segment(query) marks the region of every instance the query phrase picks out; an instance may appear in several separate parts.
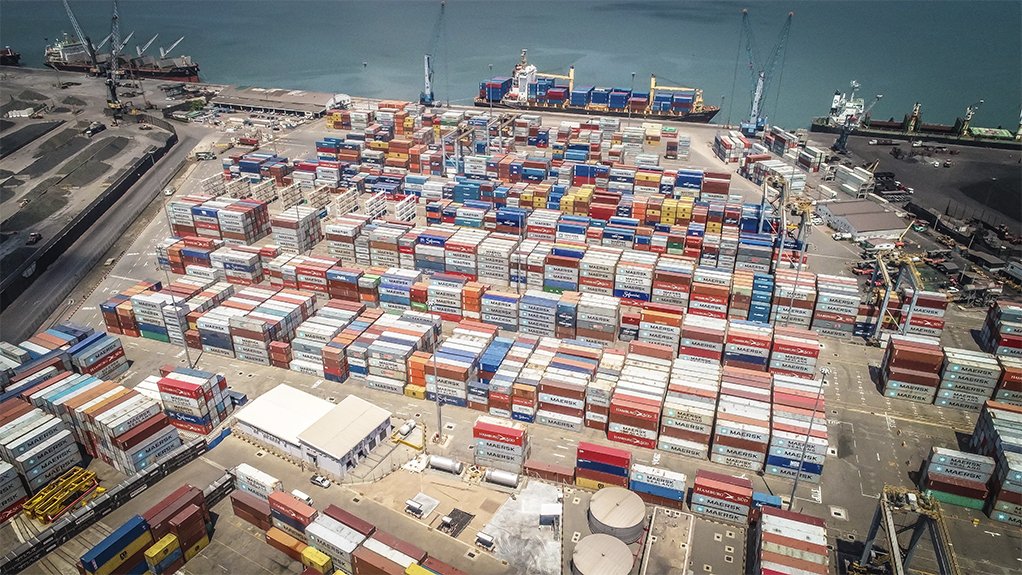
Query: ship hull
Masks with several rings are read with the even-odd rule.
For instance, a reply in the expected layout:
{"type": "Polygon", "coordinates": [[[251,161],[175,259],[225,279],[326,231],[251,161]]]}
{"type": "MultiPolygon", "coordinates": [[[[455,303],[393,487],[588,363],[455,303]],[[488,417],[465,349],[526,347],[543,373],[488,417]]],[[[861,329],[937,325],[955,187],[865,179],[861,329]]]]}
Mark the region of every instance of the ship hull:
{"type": "MultiPolygon", "coordinates": [[[[158,79],[168,81],[191,82],[199,82],[198,67],[193,65],[186,67],[177,67],[162,69],[157,69],[141,67],[136,67],[121,70],[125,75],[143,78],[158,79]]],[[[61,71],[91,74],[92,68],[90,64],[83,62],[76,63],[62,62],[47,62],[45,66],[61,71]]]]}
{"type": "Polygon", "coordinates": [[[16,53],[12,54],[4,54],[0,55],[0,66],[20,66],[21,54],[16,53]]]}
{"type": "Polygon", "coordinates": [[[636,119],[654,119],[660,121],[691,123],[709,123],[719,111],[719,108],[709,107],[700,112],[680,113],[645,111],[639,112],[624,110],[602,110],[573,106],[567,104],[560,106],[535,103],[519,103],[491,102],[485,99],[475,98],[474,103],[475,107],[520,110],[542,112],[563,113],[590,116],[630,117],[636,119]]]}
{"type": "MultiPolygon", "coordinates": [[[[936,132],[928,132],[922,131],[910,132],[887,130],[865,127],[859,127],[852,130],[851,135],[858,136],[872,137],[906,141],[923,140],[936,143],[988,148],[1016,150],[1022,149],[1022,142],[1015,141],[967,137],[961,137],[951,134],[936,132]]],[[[839,134],[842,129],[818,118],[812,121],[810,128],[811,132],[839,134]]]]}

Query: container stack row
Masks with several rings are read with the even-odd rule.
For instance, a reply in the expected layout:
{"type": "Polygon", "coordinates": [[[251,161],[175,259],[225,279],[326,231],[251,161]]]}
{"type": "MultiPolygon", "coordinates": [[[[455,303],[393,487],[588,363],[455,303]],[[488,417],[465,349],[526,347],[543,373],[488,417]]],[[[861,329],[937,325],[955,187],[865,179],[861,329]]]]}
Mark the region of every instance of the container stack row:
{"type": "Polygon", "coordinates": [[[212,522],[202,490],[185,484],[144,512],[129,519],[96,545],[81,556],[78,565],[79,571],[95,575],[110,573],[144,574],[149,572],[158,575],[175,573],[208,546],[212,532],[212,522]]]}
{"type": "Polygon", "coordinates": [[[242,481],[230,497],[234,515],[264,532],[266,542],[291,560],[302,563],[306,573],[357,575],[379,573],[434,573],[444,575],[464,575],[463,573],[408,542],[335,505],[328,505],[320,511],[285,491],[279,480],[247,465],[235,469],[242,481]]]}
{"type": "Polygon", "coordinates": [[[755,573],[771,574],[776,573],[793,573],[819,575],[826,575],[830,573],[827,528],[825,522],[821,519],[803,514],[771,507],[762,507],[756,534],[755,573]]]}
{"type": "Polygon", "coordinates": [[[995,466],[989,485],[991,493],[984,510],[991,519],[1022,527],[1022,454],[1022,407],[987,400],[980,413],[968,447],[975,453],[993,458],[995,466]]]}

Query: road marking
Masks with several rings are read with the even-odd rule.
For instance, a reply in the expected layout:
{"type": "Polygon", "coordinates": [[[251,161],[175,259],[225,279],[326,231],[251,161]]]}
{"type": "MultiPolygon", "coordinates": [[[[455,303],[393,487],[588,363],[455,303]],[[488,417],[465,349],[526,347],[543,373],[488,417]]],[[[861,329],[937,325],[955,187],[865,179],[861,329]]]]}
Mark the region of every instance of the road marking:
{"type": "Polygon", "coordinates": [[[78,311],[93,311],[97,309],[97,307],[95,306],[85,306],[87,307],[83,307],[78,311]]]}
{"type": "Polygon", "coordinates": [[[560,458],[564,458],[566,457],[564,454],[556,453],[552,455],[560,458]]]}
{"type": "Polygon", "coordinates": [[[131,252],[126,254],[127,256],[131,257],[140,255],[140,252],[131,252]]]}
{"type": "Polygon", "coordinates": [[[323,380],[321,379],[317,379],[313,384],[311,387],[314,389],[319,387],[323,382],[323,380]]]}
{"type": "Polygon", "coordinates": [[[121,280],[135,282],[139,280],[135,280],[137,279],[116,275],[110,274],[108,277],[121,280]]]}
{"type": "Polygon", "coordinates": [[[878,462],[882,461],[881,460],[880,456],[878,452],[876,452],[876,457],[878,462]]]}

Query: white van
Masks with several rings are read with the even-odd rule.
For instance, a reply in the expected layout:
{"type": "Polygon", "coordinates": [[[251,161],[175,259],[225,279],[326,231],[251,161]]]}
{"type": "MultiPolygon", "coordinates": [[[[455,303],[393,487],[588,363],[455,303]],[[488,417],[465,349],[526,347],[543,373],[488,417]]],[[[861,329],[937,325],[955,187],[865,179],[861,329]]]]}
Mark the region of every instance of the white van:
{"type": "Polygon", "coordinates": [[[310,506],[314,506],[313,499],[307,494],[299,490],[295,489],[291,491],[291,495],[306,504],[310,506]]]}

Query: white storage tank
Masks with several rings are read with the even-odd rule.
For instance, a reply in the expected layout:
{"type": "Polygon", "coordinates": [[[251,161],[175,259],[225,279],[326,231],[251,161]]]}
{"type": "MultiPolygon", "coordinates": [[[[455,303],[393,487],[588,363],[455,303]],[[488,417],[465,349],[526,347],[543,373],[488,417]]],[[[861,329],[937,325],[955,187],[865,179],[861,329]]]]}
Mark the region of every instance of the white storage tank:
{"type": "Polygon", "coordinates": [[[605,534],[592,534],[580,540],[573,551],[571,565],[571,571],[573,575],[628,575],[633,567],[633,556],[627,545],[615,537],[605,534]]]}
{"type": "Polygon", "coordinates": [[[590,528],[593,533],[600,534],[606,534],[617,538],[626,543],[632,543],[638,540],[642,533],[646,516],[646,508],[641,498],[633,492],[627,489],[619,487],[607,487],[597,491],[591,498],[588,514],[590,528]]]}
{"type": "Polygon", "coordinates": [[[461,462],[445,457],[431,455],[429,457],[428,464],[430,468],[437,469],[457,475],[461,475],[465,465],[461,462]]]}
{"type": "Polygon", "coordinates": [[[511,488],[517,488],[519,481],[519,476],[518,474],[506,471],[493,469],[487,469],[484,475],[484,480],[487,482],[493,483],[511,488]]]}

